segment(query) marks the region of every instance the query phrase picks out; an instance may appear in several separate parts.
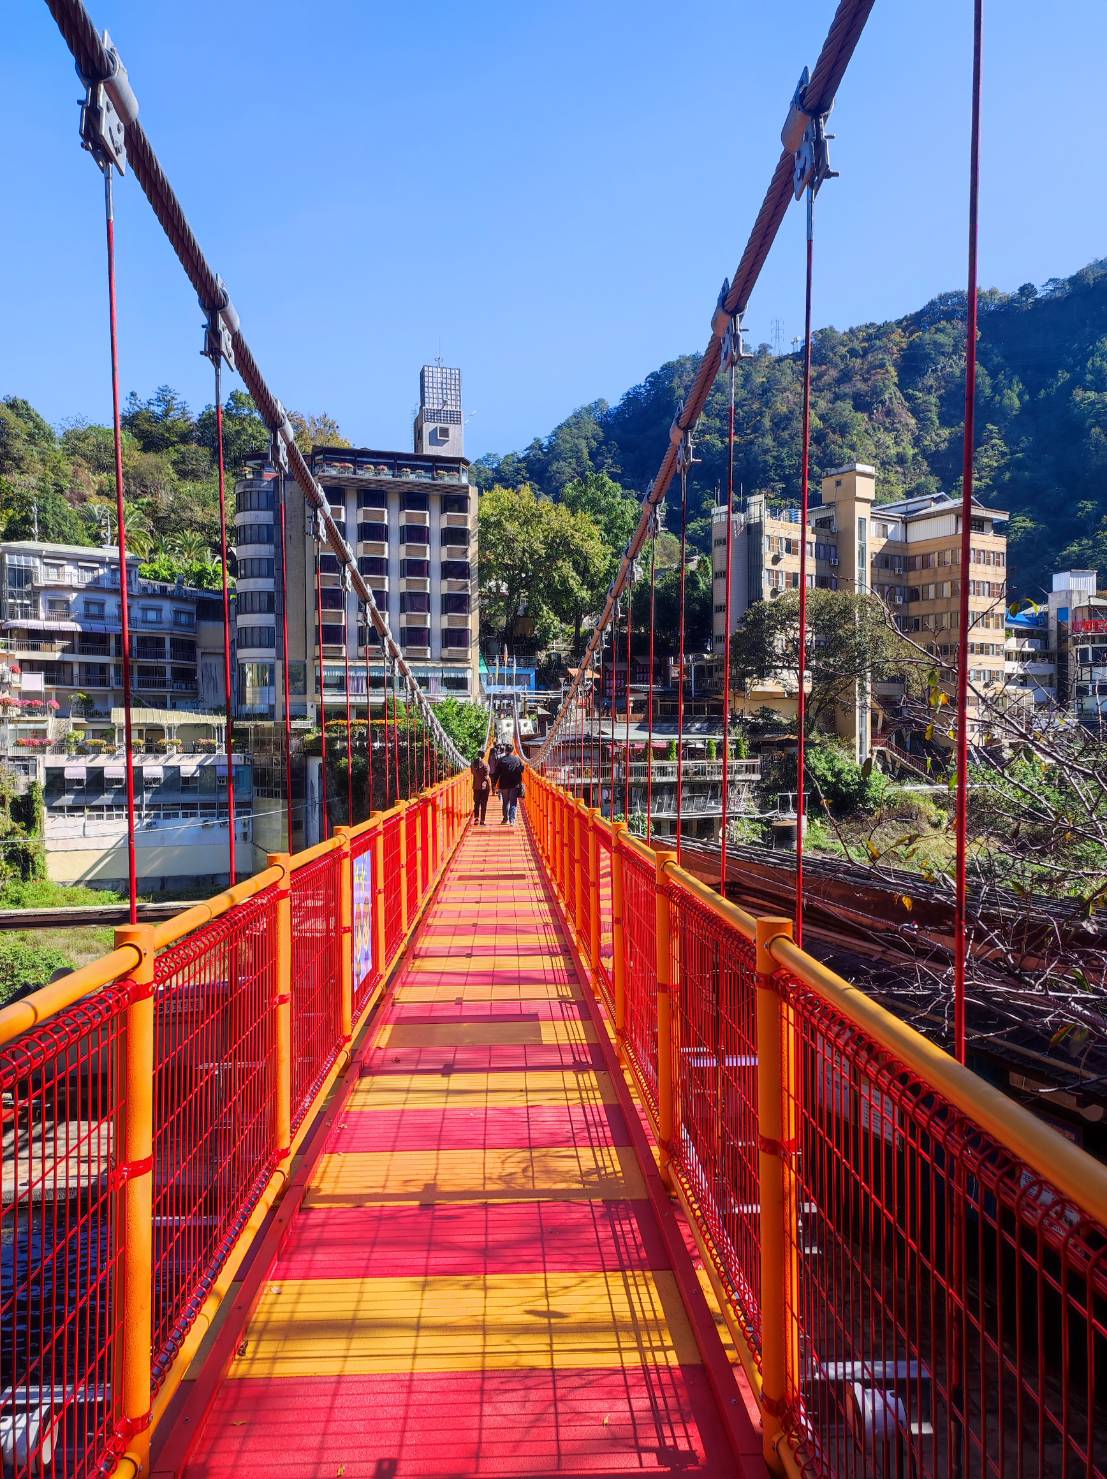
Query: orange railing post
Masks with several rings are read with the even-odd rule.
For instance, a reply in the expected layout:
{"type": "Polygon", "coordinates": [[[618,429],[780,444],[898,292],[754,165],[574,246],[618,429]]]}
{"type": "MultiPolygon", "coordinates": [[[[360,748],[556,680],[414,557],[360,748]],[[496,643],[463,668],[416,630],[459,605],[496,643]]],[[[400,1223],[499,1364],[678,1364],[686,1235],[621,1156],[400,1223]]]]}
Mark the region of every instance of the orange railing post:
{"type": "Polygon", "coordinates": [[[276,1155],[283,1160],[289,1154],[292,1136],[291,1121],[291,1062],[292,1040],[291,1015],[292,958],[291,885],[292,880],[291,857],[289,853],[274,853],[267,856],[267,866],[281,868],[282,877],[278,885],[277,904],[277,948],[273,1003],[275,1016],[275,1079],[273,1113],[273,1135],[276,1155]]]}
{"type": "Polygon", "coordinates": [[[621,1060],[624,1054],[626,1017],[625,881],[624,864],[621,843],[629,829],[625,822],[615,822],[612,827],[612,903],[613,925],[613,966],[612,971],[616,1046],[621,1060]]]}
{"type": "Polygon", "coordinates": [[[123,1323],[121,1374],[122,1397],[121,1412],[129,1427],[128,1451],[139,1473],[145,1468],[150,1446],[153,1309],[153,1138],[155,1025],[153,925],[126,925],[116,929],[115,946],[131,944],[140,951],[140,961],[131,974],[135,989],[124,1018],[123,1041],[125,1095],[122,1154],[117,1157],[116,1170],[123,1177],[122,1200],[123,1242],[119,1285],[123,1323]]]}
{"type": "Polygon", "coordinates": [[[335,836],[340,840],[339,865],[339,929],[342,942],[340,989],[340,1033],[347,1042],[352,1037],[353,1021],[354,970],[353,965],[353,877],[350,826],[339,826],[334,829],[335,836]]]}
{"type": "Polygon", "coordinates": [[[599,808],[588,808],[585,822],[589,861],[590,892],[588,898],[588,934],[592,984],[596,996],[600,995],[601,943],[600,932],[600,851],[599,834],[602,818],[599,808]]]}
{"type": "Polygon", "coordinates": [[[675,859],[675,853],[658,847],[655,851],[655,945],[657,992],[657,1073],[659,1168],[663,1180],[668,1187],[672,1184],[671,1164],[675,1145],[676,1127],[674,1071],[672,994],[678,988],[677,973],[673,956],[671,909],[667,894],[667,865],[675,859]]]}
{"type": "Polygon", "coordinates": [[[793,1162],[796,1134],[794,1093],[795,1037],[789,1009],[773,983],[777,967],[770,950],[773,940],[792,937],[792,922],[785,918],[762,917],[756,920],[756,1023],[760,1212],[763,1444],[765,1461],[775,1474],[785,1472],[779,1449],[785,1437],[785,1418],[792,1385],[798,1372],[799,1347],[795,1300],[798,1283],[797,1205],[793,1162]]]}

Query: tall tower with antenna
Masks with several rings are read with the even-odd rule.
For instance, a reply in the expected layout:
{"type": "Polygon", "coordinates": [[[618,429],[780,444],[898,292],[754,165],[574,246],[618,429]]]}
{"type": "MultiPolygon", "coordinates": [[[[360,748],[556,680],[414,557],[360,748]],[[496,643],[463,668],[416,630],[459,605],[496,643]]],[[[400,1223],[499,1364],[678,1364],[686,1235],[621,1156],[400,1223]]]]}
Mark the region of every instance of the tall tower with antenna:
{"type": "Polygon", "coordinates": [[[423,366],[420,372],[420,403],[414,424],[414,451],[418,454],[434,454],[460,457],[464,455],[464,426],[462,410],[460,369],[443,366],[440,356],[436,363],[423,366]]]}

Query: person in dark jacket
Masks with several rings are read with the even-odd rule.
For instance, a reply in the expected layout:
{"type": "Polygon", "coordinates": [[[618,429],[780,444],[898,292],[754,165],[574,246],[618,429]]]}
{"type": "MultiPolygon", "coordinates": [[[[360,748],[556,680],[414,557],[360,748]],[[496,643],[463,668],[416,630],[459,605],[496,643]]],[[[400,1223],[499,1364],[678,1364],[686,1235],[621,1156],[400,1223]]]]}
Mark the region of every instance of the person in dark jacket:
{"type": "Polygon", "coordinates": [[[523,790],[523,781],[525,766],[521,757],[507,750],[500,758],[496,771],[496,782],[503,806],[502,824],[515,825],[517,805],[523,790]]]}
{"type": "Polygon", "coordinates": [[[473,790],[473,817],[475,825],[486,825],[486,812],[492,784],[489,768],[482,757],[477,757],[470,766],[473,790]]]}

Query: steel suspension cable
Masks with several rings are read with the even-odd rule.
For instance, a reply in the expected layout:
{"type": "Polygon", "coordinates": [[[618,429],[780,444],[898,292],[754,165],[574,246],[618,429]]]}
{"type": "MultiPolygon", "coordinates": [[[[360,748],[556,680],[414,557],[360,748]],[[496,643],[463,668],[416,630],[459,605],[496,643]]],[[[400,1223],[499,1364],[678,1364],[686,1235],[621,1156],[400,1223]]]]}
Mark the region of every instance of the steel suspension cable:
{"type": "Polygon", "coordinates": [[[684,675],[686,624],[685,602],[686,590],[688,469],[686,461],[680,468],[681,502],[681,536],[679,590],[677,700],[677,761],[676,784],[676,860],[679,865],[681,858],[683,781],[684,758],[683,753],[684,715],[684,675]]]}
{"type": "MultiPolygon", "coordinates": [[[[797,724],[797,777],[795,869],[794,935],[797,945],[802,946],[804,915],[804,860],[806,748],[807,614],[807,559],[809,502],[812,357],[812,305],[813,287],[814,187],[809,187],[807,193],[805,294],[805,326],[803,372],[803,398],[801,444],[800,570],[799,575],[797,724]]],[[[854,706],[860,723],[859,702],[854,706]]]]}
{"type": "Polygon", "coordinates": [[[651,546],[650,575],[648,662],[649,666],[647,700],[648,715],[647,722],[647,772],[646,841],[648,845],[652,842],[653,744],[655,667],[656,583],[656,557],[658,530],[656,522],[651,546]]]}
{"type": "MultiPolygon", "coordinates": [[[[711,319],[712,335],[670,433],[670,441],[648,490],[637,528],[628,543],[594,631],[602,630],[609,622],[613,603],[627,582],[630,566],[650,536],[653,515],[663,499],[677,470],[677,450],[683,432],[692,429],[701,414],[722,362],[722,340],[731,321],[744,312],[793,195],[795,156],[791,133],[794,120],[802,121],[826,116],[873,7],[874,0],[841,0],[807,84],[795,97],[781,137],[789,140],[780,155],[734,275],[723,283],[711,319]]],[[[540,765],[560,732],[556,720],[535,760],[540,765]]],[[[569,704],[575,684],[571,687],[562,711],[568,717],[569,704]]]]}
{"type": "Polygon", "coordinates": [[[223,656],[226,714],[225,723],[225,745],[227,757],[227,803],[229,840],[228,849],[229,882],[232,887],[237,882],[235,780],[233,746],[234,691],[232,678],[228,535],[227,523],[223,413],[221,385],[222,357],[217,348],[213,354],[220,534],[220,555],[222,570],[222,598],[224,619],[223,656]]]}
{"type": "MultiPolygon", "coordinates": [[[[220,321],[233,348],[234,368],[239,373],[280,450],[273,462],[280,472],[290,471],[321,520],[328,546],[349,573],[355,590],[366,606],[372,624],[405,676],[412,677],[405,658],[356,563],[355,557],[332,515],[325,495],[294,440],[294,431],[284,408],[266,381],[252,353],[225,285],[205,256],[138,116],[138,104],[116,50],[97,31],[82,0],[45,0],[48,7],[76,63],[79,75],[90,89],[101,82],[123,128],[126,161],[147,198],[205,312],[220,321]]],[[[418,703],[456,769],[463,769],[466,762],[439,723],[427,698],[418,690],[418,703]]]]}
{"type": "Polygon", "coordinates": [[[975,398],[977,373],[978,267],[983,0],[974,0],[974,11],[968,221],[967,308],[963,470],[960,555],[959,652],[957,691],[955,843],[956,847],[954,923],[954,1029],[956,1058],[963,1063],[966,1055],[966,1021],[965,1002],[968,940],[967,879],[968,825],[968,706],[970,671],[970,575],[975,436],[975,398]]]}
{"type": "Polygon", "coordinates": [[[328,753],[325,681],[323,658],[323,619],[320,546],[317,540],[315,547],[315,577],[318,663],[317,668],[319,691],[321,730],[321,788],[322,810],[322,841],[330,836],[330,823],[328,801],[328,753]]]}
{"type": "Polygon", "coordinates": [[[106,237],[115,486],[116,492],[117,539],[120,586],[122,686],[123,690],[125,765],[128,828],[127,842],[129,917],[132,924],[137,922],[136,804],[135,799],[129,606],[129,583],[119,378],[117,301],[115,255],[115,230],[111,166],[103,168],[106,237]]]}
{"type": "Polygon", "coordinates": [[[729,395],[726,518],[723,671],[723,701],[722,734],[723,744],[721,798],[722,808],[722,824],[720,844],[720,893],[726,897],[728,828],[729,822],[729,770],[731,691],[731,654],[733,526],[736,363],[732,360],[729,369],[729,395]]]}
{"type": "Polygon", "coordinates": [[[281,604],[282,638],[283,754],[284,761],[287,822],[287,848],[290,853],[294,850],[292,767],[291,754],[290,668],[289,649],[287,567],[288,563],[287,524],[287,486],[283,473],[277,472],[277,499],[279,511],[279,546],[281,569],[281,604]]]}

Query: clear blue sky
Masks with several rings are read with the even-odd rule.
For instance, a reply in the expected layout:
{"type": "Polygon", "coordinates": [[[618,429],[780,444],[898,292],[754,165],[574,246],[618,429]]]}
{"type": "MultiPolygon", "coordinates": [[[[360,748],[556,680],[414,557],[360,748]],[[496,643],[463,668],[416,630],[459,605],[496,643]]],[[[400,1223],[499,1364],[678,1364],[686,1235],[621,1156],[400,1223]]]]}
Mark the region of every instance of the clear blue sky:
{"type": "MultiPolygon", "coordinates": [[[[589,399],[614,399],[669,356],[702,348],[718,283],[733,270],[777,154],[779,129],[801,65],[813,62],[834,9],[832,0],[761,4],[698,0],[683,8],[656,0],[477,0],[470,4],[304,0],[94,0],[92,17],[111,32],[129,69],[146,126],[213,265],[226,278],[260,364],[286,406],[334,414],[353,441],[407,447],[419,365],[438,354],[463,368],[470,456],[520,447],[589,399]]],[[[964,282],[969,0],[878,0],[833,114],[838,170],[819,198],[816,323],[840,326],[896,315],[964,282]]],[[[7,126],[6,299],[0,390],[28,396],[50,419],[108,417],[100,182],[76,139],[78,81],[42,0],[11,0],[5,39],[7,126]]],[[[988,0],[981,280],[1006,289],[1067,274],[1107,250],[1107,205],[1093,165],[1102,135],[1102,65],[1107,19],[1101,0],[1073,0],[1045,10],[1031,0],[988,0]]],[[[130,176],[117,191],[123,390],[172,383],[198,408],[212,397],[194,296],[130,176]]],[[[794,206],[749,310],[752,341],[771,340],[776,318],[788,343],[802,325],[802,215],[794,206]]]]}

